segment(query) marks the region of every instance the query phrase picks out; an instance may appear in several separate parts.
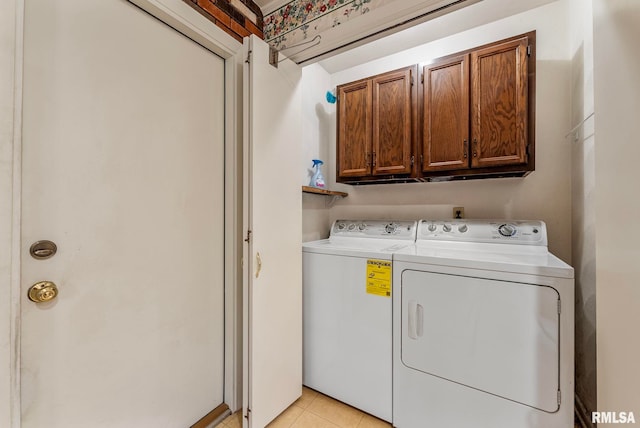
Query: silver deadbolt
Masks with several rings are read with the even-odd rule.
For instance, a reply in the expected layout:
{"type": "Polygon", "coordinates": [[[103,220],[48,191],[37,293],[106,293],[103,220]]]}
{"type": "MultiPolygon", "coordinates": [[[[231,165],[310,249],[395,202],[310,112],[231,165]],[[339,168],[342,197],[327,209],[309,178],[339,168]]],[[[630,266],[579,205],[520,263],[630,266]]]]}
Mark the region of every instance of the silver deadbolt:
{"type": "Polygon", "coordinates": [[[30,248],[30,254],[34,259],[41,260],[47,259],[53,257],[57,251],[57,247],[55,243],[51,241],[47,240],[42,240],[34,243],[30,248]]]}

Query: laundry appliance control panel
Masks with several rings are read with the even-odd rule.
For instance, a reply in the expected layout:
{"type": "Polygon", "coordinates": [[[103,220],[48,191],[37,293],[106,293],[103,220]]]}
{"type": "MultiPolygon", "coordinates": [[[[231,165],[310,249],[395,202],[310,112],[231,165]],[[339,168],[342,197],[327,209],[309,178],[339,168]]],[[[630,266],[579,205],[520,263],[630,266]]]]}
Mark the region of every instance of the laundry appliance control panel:
{"type": "Polygon", "coordinates": [[[374,238],[385,238],[415,240],[417,229],[417,221],[371,220],[336,220],[331,229],[331,237],[374,238]]]}
{"type": "Polygon", "coordinates": [[[434,220],[419,220],[417,240],[453,241],[464,242],[493,243],[543,246],[547,246],[547,234],[545,222],[539,221],[501,220],[474,220],[468,219],[434,220]]]}

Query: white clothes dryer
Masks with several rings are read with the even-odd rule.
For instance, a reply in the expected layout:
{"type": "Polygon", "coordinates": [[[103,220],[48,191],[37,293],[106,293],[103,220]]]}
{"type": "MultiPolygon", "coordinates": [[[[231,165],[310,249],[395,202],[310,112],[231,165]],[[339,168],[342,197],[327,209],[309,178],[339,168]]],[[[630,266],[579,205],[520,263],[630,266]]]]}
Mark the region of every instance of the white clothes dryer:
{"type": "Polygon", "coordinates": [[[436,221],[420,220],[416,245],[394,253],[393,328],[394,332],[393,383],[393,426],[404,428],[573,428],[574,387],[574,269],[547,251],[546,225],[540,221],[506,221],[466,220],[436,221]]]}
{"type": "Polygon", "coordinates": [[[337,220],[332,226],[329,239],[303,243],[303,384],[311,388],[387,421],[392,421],[392,253],[415,243],[417,221],[337,220]]]}

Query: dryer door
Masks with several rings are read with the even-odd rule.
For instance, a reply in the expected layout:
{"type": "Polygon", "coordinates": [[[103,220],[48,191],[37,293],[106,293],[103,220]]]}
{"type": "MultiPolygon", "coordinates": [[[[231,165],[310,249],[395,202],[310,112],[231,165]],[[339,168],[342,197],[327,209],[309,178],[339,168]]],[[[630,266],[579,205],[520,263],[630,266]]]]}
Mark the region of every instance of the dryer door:
{"type": "Polygon", "coordinates": [[[404,364],[413,369],[548,412],[558,411],[559,369],[559,293],[552,287],[408,270],[402,273],[402,320],[401,357],[404,364]]]}

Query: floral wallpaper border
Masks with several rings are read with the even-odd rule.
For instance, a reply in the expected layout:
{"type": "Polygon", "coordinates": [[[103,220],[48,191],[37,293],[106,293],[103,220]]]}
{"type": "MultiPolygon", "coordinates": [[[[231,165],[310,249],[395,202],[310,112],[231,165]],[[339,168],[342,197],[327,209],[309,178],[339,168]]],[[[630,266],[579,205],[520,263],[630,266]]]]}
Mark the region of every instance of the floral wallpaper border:
{"type": "Polygon", "coordinates": [[[264,36],[266,41],[279,50],[285,49],[307,39],[309,33],[315,35],[325,30],[339,25],[349,20],[362,15],[392,0],[292,0],[292,1],[264,17],[264,36]]]}

